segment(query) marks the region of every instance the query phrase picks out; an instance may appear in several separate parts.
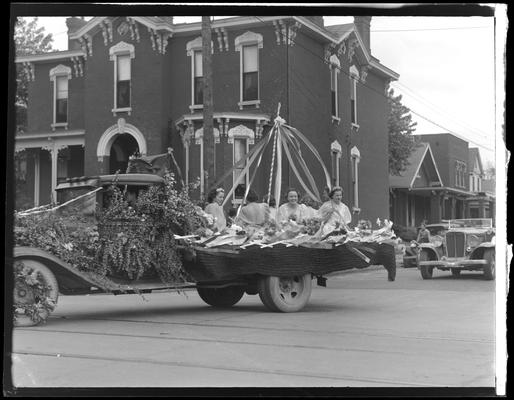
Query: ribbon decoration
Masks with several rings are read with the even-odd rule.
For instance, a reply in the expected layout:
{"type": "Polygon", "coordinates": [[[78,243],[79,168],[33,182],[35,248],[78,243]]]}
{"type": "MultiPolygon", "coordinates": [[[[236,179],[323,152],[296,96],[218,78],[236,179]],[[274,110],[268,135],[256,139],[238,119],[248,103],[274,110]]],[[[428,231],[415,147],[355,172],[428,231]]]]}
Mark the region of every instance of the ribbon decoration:
{"type": "MultiPolygon", "coordinates": [[[[282,119],[278,113],[273,126],[265,140],[261,141],[254,147],[230,169],[224,173],[222,177],[218,179],[215,185],[217,186],[236,170],[244,166],[237,176],[235,182],[223,201],[222,206],[224,206],[235,190],[245,175],[250,171],[250,168],[257,159],[256,165],[244,194],[243,201],[238,208],[237,215],[246,199],[257,172],[259,168],[266,148],[271,141],[273,144],[273,151],[268,189],[268,195],[271,195],[274,165],[276,156],[277,170],[275,175],[274,196],[278,203],[280,201],[282,182],[282,151],[283,149],[290,165],[302,187],[310,197],[321,202],[321,197],[314,178],[310,172],[308,167],[301,153],[299,138],[313,154],[315,158],[320,164],[324,173],[327,187],[331,187],[330,176],[326,167],[318,151],[303,134],[296,129],[286,124],[284,119],[282,119]],[[301,172],[306,176],[308,184],[302,179],[301,172]],[[294,153],[294,159],[291,153],[294,153]]],[[[280,110],[280,103],[277,109],[280,110]]]]}

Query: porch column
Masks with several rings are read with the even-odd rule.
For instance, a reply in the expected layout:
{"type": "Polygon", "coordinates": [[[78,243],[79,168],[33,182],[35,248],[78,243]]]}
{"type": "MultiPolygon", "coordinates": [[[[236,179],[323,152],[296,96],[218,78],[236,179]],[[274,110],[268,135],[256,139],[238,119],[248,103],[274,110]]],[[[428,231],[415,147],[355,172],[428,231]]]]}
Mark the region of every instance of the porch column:
{"type": "Polygon", "coordinates": [[[451,214],[450,214],[452,219],[453,219],[457,218],[456,213],[456,200],[454,196],[451,196],[450,199],[451,214]]]}
{"type": "Polygon", "coordinates": [[[441,212],[441,196],[439,193],[435,193],[431,195],[430,200],[430,222],[432,223],[436,223],[440,221],[442,213],[441,212]]]}
{"type": "Polygon", "coordinates": [[[51,199],[53,203],[57,202],[56,192],[57,180],[57,169],[58,153],[58,149],[55,144],[55,142],[54,141],[53,146],[54,147],[50,150],[51,156],[51,199]]]}
{"type": "Polygon", "coordinates": [[[39,206],[40,198],[40,151],[42,150],[36,150],[34,154],[34,207],[35,207],[39,206]]]}
{"type": "Polygon", "coordinates": [[[485,203],[483,198],[479,199],[479,218],[485,218],[485,203]]]}

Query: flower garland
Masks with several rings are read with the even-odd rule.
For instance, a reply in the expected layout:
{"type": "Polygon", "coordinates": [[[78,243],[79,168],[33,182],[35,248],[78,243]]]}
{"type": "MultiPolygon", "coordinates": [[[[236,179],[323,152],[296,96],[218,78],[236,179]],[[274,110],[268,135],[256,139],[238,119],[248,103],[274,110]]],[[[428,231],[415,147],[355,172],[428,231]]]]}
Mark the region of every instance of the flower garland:
{"type": "Polygon", "coordinates": [[[15,291],[13,309],[14,321],[15,325],[21,322],[21,316],[27,316],[35,324],[45,322],[49,314],[55,309],[56,305],[55,300],[51,297],[52,289],[50,285],[45,284],[39,272],[27,266],[23,262],[17,261],[14,266],[14,275],[15,291]],[[23,291],[25,296],[29,296],[28,301],[23,301],[18,292],[23,291]]]}

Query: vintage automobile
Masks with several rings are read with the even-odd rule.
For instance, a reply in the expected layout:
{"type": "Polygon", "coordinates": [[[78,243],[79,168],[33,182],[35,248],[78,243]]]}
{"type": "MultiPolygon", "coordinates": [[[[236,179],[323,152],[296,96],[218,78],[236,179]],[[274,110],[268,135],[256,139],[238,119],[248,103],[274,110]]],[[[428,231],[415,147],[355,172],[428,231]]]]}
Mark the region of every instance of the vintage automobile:
{"type": "MultiPolygon", "coordinates": [[[[59,294],[72,295],[95,293],[129,294],[140,293],[149,293],[156,290],[175,289],[196,289],[201,299],[212,307],[229,307],[235,305],[246,293],[250,295],[258,294],[267,309],[278,312],[299,312],[307,303],[311,293],[312,279],[317,278],[318,285],[325,286],[323,275],[336,271],[355,268],[360,269],[374,264],[383,265],[388,272],[388,280],[395,281],[396,269],[393,245],[385,243],[355,243],[338,246],[332,245],[330,249],[318,248],[289,247],[283,244],[269,248],[249,247],[243,250],[227,246],[214,248],[186,245],[177,246],[183,258],[183,266],[192,279],[187,282],[165,283],[156,278],[134,280],[112,276],[104,279],[100,282],[87,275],[45,250],[33,247],[17,246],[13,249],[13,265],[32,271],[31,275],[37,276],[39,282],[28,284],[23,280],[16,280],[14,291],[14,303],[38,307],[39,321],[21,312],[16,315],[15,326],[31,326],[46,320],[51,312],[40,307],[41,299],[40,289],[44,286],[48,289],[47,299],[56,305],[59,294]]],[[[139,192],[153,185],[164,184],[164,179],[157,175],[140,173],[73,178],[59,184],[57,188],[58,203],[80,202],[80,212],[84,214],[94,214],[96,206],[106,207],[110,200],[108,188],[115,182],[124,188],[128,200],[137,198],[139,192]]],[[[180,243],[184,239],[176,238],[180,243]]]]}
{"type": "MultiPolygon", "coordinates": [[[[443,220],[439,223],[429,224],[426,225],[426,229],[430,232],[431,242],[436,244],[442,240],[442,237],[449,227],[448,220],[443,220]]],[[[417,258],[419,249],[417,243],[407,244],[405,247],[405,252],[403,258],[403,267],[408,268],[417,267],[417,258]]],[[[419,226],[417,230],[419,233],[419,226]]]]}
{"type": "Polygon", "coordinates": [[[429,243],[417,243],[417,264],[423,279],[432,279],[434,267],[444,271],[451,271],[453,276],[458,276],[463,270],[472,271],[483,271],[484,279],[491,280],[495,279],[495,232],[491,218],[477,218],[475,219],[459,219],[449,220],[448,229],[444,234],[441,241],[433,241],[429,243]]]}

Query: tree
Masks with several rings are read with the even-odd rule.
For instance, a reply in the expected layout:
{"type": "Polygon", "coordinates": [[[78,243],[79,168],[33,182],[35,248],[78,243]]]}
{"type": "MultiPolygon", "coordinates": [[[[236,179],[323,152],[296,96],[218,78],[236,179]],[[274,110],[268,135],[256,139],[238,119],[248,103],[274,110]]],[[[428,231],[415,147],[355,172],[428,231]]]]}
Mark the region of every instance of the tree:
{"type": "Polygon", "coordinates": [[[408,159],[413,151],[418,145],[418,141],[411,135],[415,130],[417,123],[412,121],[412,116],[409,109],[401,103],[402,95],[395,96],[393,88],[388,91],[388,101],[390,108],[390,112],[388,120],[389,150],[389,172],[393,175],[399,175],[406,169],[409,164],[408,159]]]}
{"type": "MultiPolygon", "coordinates": [[[[52,50],[53,39],[52,34],[45,34],[45,27],[38,27],[38,17],[31,20],[24,18],[18,18],[15,25],[14,35],[15,49],[16,56],[21,56],[31,54],[47,52],[52,50]]],[[[17,75],[16,79],[17,83],[15,102],[16,106],[16,114],[17,130],[23,130],[26,126],[26,113],[28,102],[28,80],[23,65],[17,64],[17,75]]]]}

